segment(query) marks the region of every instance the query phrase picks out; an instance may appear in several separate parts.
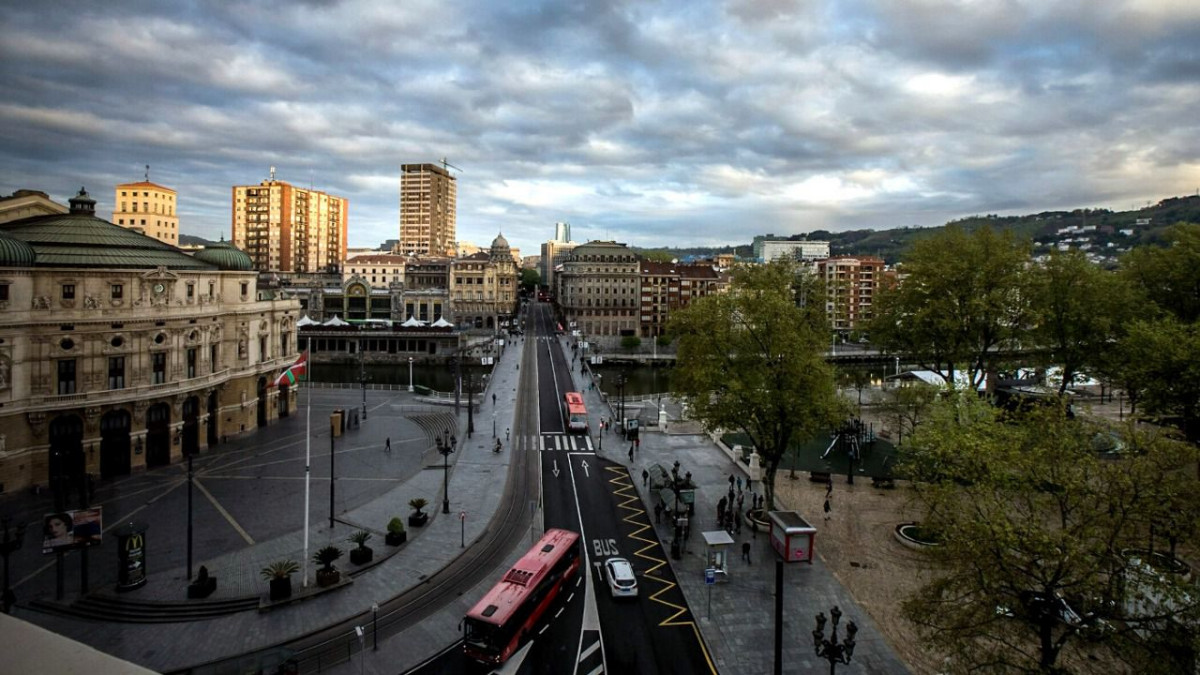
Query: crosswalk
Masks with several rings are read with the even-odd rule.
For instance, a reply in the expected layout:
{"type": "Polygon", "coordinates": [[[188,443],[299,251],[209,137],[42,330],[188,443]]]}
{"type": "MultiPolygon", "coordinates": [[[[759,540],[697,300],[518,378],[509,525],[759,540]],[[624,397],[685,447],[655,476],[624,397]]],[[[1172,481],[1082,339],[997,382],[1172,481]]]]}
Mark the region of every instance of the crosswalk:
{"type": "Polygon", "coordinates": [[[546,452],[577,452],[594,453],[591,436],[545,434],[539,438],[539,448],[546,452]]]}

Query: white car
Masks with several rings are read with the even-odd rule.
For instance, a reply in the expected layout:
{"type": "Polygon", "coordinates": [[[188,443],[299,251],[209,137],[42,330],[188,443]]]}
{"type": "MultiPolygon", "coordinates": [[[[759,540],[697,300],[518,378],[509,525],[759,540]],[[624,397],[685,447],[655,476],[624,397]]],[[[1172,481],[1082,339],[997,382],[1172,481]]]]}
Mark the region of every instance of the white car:
{"type": "Polygon", "coordinates": [[[636,577],[632,565],[626,560],[622,558],[609,558],[605,563],[605,575],[613,598],[628,597],[637,597],[638,593],[636,577]]]}

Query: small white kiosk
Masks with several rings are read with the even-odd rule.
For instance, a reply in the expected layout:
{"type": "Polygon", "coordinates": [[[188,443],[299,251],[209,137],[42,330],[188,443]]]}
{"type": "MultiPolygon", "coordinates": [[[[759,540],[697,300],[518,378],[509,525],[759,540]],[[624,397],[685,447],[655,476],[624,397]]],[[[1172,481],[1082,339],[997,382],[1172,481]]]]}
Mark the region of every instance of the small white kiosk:
{"type": "Polygon", "coordinates": [[[702,533],[706,547],[706,568],[715,570],[715,581],[720,584],[728,581],[727,573],[729,549],[735,542],[728,532],[724,530],[708,531],[702,533]]]}
{"type": "Polygon", "coordinates": [[[795,511],[772,511],[768,513],[770,521],[770,540],[772,546],[780,557],[786,562],[798,562],[803,561],[812,563],[813,558],[816,528],[811,525],[795,511]]]}

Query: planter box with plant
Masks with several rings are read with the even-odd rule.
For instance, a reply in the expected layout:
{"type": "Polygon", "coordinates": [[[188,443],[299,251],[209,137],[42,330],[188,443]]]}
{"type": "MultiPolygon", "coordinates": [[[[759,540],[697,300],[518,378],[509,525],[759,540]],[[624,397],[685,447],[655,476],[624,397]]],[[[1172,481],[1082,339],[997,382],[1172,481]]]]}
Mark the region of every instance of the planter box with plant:
{"type": "Polygon", "coordinates": [[[277,601],[285,599],[291,596],[291,575],[299,570],[299,564],[291,560],[276,561],[261,569],[262,576],[270,582],[270,593],[269,597],[271,601],[277,601]]]}
{"type": "Polygon", "coordinates": [[[408,525],[411,527],[419,527],[424,525],[428,519],[428,514],[424,513],[423,509],[429,502],[423,498],[415,498],[410,500],[408,504],[414,511],[408,518],[408,525]]]}
{"type": "Polygon", "coordinates": [[[346,539],[357,546],[350,550],[350,559],[353,564],[358,565],[363,565],[371,561],[373,557],[373,548],[366,546],[366,542],[373,537],[367,530],[359,530],[346,539]]]}
{"type": "Polygon", "coordinates": [[[343,556],[343,551],[337,547],[332,545],[328,545],[316,551],[313,555],[313,562],[322,566],[316,573],[316,578],[318,586],[325,587],[336,584],[340,579],[340,572],[333,567],[333,563],[343,556]]]}
{"type": "Polygon", "coordinates": [[[406,533],[404,523],[402,519],[398,517],[393,517],[389,522],[387,526],[387,534],[385,538],[385,543],[390,546],[398,546],[406,542],[406,533]]]}

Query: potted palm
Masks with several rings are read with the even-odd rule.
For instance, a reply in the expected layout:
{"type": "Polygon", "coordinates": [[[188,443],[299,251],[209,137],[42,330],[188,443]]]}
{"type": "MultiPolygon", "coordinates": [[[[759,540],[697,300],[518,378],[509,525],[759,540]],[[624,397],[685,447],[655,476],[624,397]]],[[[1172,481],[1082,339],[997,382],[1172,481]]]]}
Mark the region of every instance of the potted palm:
{"type": "Polygon", "coordinates": [[[424,513],[423,509],[429,502],[423,498],[414,498],[407,503],[414,511],[408,518],[408,525],[412,527],[419,527],[424,525],[428,519],[428,514],[424,513]]]}
{"type": "Polygon", "coordinates": [[[332,545],[328,545],[316,551],[313,555],[313,562],[323,566],[322,568],[317,570],[316,575],[317,582],[319,586],[324,587],[336,584],[340,579],[340,572],[333,567],[333,563],[342,557],[343,551],[337,547],[332,545]]]}
{"type": "Polygon", "coordinates": [[[373,557],[373,551],[370,547],[366,546],[366,542],[373,537],[371,533],[365,530],[359,530],[346,539],[358,546],[350,550],[350,559],[353,564],[358,565],[363,565],[371,561],[373,557]]]}
{"type": "Polygon", "coordinates": [[[277,601],[291,597],[291,575],[299,570],[299,564],[291,560],[283,560],[272,563],[261,569],[262,576],[269,581],[270,587],[269,597],[271,601],[277,601]]]}
{"type": "Polygon", "coordinates": [[[402,519],[398,517],[393,517],[389,522],[387,526],[387,533],[385,539],[385,543],[390,546],[398,546],[406,542],[406,533],[404,523],[402,519]]]}

